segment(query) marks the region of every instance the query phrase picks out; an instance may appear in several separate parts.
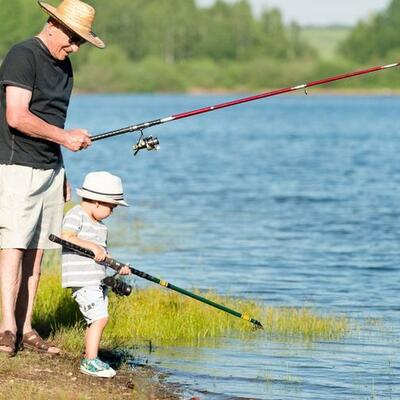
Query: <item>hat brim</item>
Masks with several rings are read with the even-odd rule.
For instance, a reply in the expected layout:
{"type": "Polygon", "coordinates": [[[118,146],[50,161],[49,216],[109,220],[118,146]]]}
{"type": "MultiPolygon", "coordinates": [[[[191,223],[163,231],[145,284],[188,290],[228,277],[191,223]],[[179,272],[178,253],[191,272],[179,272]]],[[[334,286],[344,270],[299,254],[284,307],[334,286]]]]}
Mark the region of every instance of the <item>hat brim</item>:
{"type": "Polygon", "coordinates": [[[84,189],[78,188],[76,190],[77,195],[82,198],[104,202],[106,203],[119,205],[127,207],[129,206],[129,204],[123,200],[116,200],[109,196],[91,192],[84,189]]]}
{"type": "Polygon", "coordinates": [[[60,23],[84,39],[88,42],[97,47],[102,49],[106,47],[105,43],[93,32],[88,33],[82,30],[77,29],[77,28],[72,26],[66,22],[62,16],[58,13],[56,8],[42,1],[38,1],[39,6],[48,14],[55,19],[60,23]]]}

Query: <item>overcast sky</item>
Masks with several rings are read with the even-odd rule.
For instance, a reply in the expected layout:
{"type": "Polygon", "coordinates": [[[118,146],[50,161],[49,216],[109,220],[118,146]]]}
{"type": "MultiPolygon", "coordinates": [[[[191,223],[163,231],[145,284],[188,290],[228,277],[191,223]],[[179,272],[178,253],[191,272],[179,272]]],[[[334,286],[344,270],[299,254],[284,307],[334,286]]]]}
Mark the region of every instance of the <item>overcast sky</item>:
{"type": "MultiPolygon", "coordinates": [[[[302,25],[323,25],[338,24],[353,25],[360,19],[365,19],[373,13],[384,9],[390,4],[390,0],[248,0],[251,4],[255,13],[259,13],[264,8],[276,7],[280,9],[284,18],[285,22],[295,21],[302,25]]],[[[215,2],[213,0],[195,0],[200,5],[209,5],[215,2]]]]}

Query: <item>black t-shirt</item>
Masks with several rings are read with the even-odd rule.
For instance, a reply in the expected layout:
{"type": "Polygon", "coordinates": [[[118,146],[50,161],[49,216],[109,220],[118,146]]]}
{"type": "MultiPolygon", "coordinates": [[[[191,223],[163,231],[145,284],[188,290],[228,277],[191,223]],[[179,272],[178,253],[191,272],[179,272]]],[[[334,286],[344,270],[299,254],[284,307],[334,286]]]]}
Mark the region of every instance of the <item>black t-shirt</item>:
{"type": "Polygon", "coordinates": [[[0,68],[0,164],[16,164],[41,169],[54,169],[63,164],[60,146],[53,142],[38,138],[34,138],[20,132],[8,126],[5,115],[6,105],[5,86],[15,86],[32,91],[32,96],[29,108],[32,113],[47,122],[60,128],[64,128],[65,121],[73,83],[72,67],[69,59],[59,61],[52,57],[48,49],[40,39],[35,37],[18,44],[11,48],[0,68]]]}

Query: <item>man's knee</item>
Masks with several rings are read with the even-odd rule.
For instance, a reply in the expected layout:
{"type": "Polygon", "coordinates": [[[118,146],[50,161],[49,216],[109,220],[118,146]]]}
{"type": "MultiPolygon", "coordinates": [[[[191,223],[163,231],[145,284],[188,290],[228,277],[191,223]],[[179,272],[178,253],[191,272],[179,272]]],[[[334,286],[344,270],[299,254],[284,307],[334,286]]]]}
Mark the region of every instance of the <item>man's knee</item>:
{"type": "Polygon", "coordinates": [[[24,256],[24,250],[22,249],[10,249],[6,248],[8,249],[1,249],[0,252],[0,269],[3,265],[7,265],[11,267],[19,267],[24,256]]]}

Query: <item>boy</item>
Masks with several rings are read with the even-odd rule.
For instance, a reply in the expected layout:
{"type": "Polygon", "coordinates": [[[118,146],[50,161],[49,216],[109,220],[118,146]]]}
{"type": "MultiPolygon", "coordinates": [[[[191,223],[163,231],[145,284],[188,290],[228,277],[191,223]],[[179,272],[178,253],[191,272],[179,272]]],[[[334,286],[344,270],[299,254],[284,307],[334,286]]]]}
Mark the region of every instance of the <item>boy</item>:
{"type": "MultiPolygon", "coordinates": [[[[101,280],[106,277],[105,267],[98,263],[104,260],[107,254],[106,248],[107,244],[107,228],[102,221],[111,215],[116,205],[128,206],[123,197],[122,183],[120,178],[104,171],[89,173],[85,178],[82,188],[76,190],[81,199],[80,204],[71,209],[66,215],[63,222],[62,238],[76,244],[91,250],[95,255],[94,260],[73,253],[67,250],[63,250],[62,259],[62,287],[67,288],[72,288],[72,296],[78,304],[81,312],[87,323],[87,327],[85,335],[85,358],[81,361],[80,372],[96,377],[111,378],[117,373],[107,364],[98,359],[98,350],[101,337],[108,320],[108,300],[107,289],[102,285],[101,280]]],[[[130,273],[129,267],[123,267],[118,274],[125,275],[130,273]]]]}

